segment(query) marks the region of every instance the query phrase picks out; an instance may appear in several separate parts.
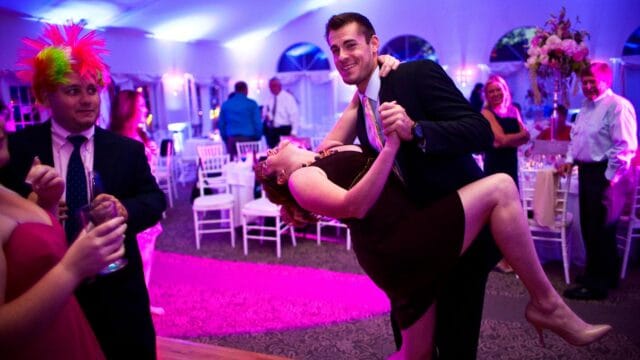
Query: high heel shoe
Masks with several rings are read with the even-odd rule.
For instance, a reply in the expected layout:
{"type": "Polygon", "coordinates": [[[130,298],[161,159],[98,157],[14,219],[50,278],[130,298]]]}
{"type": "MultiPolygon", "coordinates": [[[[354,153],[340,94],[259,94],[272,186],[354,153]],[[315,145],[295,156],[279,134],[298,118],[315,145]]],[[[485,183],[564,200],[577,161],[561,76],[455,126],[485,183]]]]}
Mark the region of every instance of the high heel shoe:
{"type": "Polygon", "coordinates": [[[547,312],[537,308],[531,302],[526,307],[525,317],[534,327],[538,333],[542,347],[545,347],[542,329],[547,329],[553,332],[571,345],[578,346],[584,346],[592,343],[598,340],[608,333],[613,328],[609,325],[604,324],[598,325],[592,325],[585,322],[581,319],[565,304],[561,304],[554,310],[547,312]]]}

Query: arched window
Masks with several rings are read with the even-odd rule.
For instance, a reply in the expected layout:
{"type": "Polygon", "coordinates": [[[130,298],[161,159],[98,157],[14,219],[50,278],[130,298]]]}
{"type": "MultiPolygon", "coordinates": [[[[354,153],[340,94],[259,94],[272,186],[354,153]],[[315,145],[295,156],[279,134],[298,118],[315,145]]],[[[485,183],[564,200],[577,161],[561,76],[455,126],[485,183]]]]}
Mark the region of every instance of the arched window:
{"type": "Polygon", "coordinates": [[[305,42],[301,42],[290,46],[281,56],[278,64],[277,71],[282,72],[312,71],[323,70],[330,70],[330,67],[327,55],[317,46],[313,44],[305,42]]]}
{"type": "Polygon", "coordinates": [[[428,59],[437,62],[437,58],[435,50],[431,44],[425,40],[417,36],[411,35],[401,35],[390,40],[380,51],[381,54],[389,54],[403,62],[408,61],[424,59],[428,59]]]}
{"type": "Polygon", "coordinates": [[[514,61],[525,62],[527,59],[528,44],[535,34],[536,27],[518,27],[508,32],[500,38],[492,50],[490,57],[490,62],[509,62],[514,61]]]}
{"type": "Polygon", "coordinates": [[[629,37],[624,45],[623,52],[623,56],[640,55],[640,27],[638,27],[629,37]]]}

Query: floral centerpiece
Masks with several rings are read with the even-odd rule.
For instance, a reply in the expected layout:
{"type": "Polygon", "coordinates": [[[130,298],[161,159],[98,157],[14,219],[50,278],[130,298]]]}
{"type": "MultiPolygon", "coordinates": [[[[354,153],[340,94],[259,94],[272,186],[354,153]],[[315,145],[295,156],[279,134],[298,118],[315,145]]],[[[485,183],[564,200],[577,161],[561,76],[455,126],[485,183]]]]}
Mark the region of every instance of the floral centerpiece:
{"type": "Polygon", "coordinates": [[[529,43],[528,58],[525,65],[529,70],[531,82],[535,103],[539,105],[541,98],[538,83],[538,77],[542,78],[553,77],[556,89],[563,83],[572,78],[573,74],[579,75],[581,71],[589,65],[588,55],[589,51],[584,40],[589,37],[588,31],[580,30],[572,30],[571,21],[566,18],[566,11],[564,6],[557,16],[553,15],[546,22],[544,28],[537,28],[534,36],[529,43]]]}

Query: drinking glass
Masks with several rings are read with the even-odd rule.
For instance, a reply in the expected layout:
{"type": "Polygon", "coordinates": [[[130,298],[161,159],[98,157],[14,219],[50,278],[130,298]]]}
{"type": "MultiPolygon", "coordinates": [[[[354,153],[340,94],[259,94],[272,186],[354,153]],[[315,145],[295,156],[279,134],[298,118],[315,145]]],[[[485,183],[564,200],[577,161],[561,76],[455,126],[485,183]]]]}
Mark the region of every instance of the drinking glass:
{"type": "MultiPolygon", "coordinates": [[[[82,207],[80,211],[81,223],[83,227],[90,223],[97,226],[105,222],[118,216],[116,204],[114,201],[109,201],[106,210],[98,212],[97,209],[92,207],[91,203],[82,207]]],[[[89,182],[88,185],[89,195],[92,203],[96,196],[104,192],[104,188],[100,177],[98,173],[94,171],[88,171],[88,178],[89,182]]],[[[107,275],[123,268],[128,262],[126,258],[122,257],[109,264],[98,273],[101,275],[107,275]]]]}

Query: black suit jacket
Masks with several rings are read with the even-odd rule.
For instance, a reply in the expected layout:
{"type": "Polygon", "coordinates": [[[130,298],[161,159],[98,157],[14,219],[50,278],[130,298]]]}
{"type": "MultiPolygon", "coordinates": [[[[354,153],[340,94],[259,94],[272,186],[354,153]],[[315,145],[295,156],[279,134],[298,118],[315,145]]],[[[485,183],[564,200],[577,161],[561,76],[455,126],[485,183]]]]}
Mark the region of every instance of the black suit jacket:
{"type": "MultiPolygon", "coordinates": [[[[396,100],[404,108],[408,116],[422,127],[426,140],[426,152],[413,142],[403,142],[396,158],[406,185],[413,199],[420,205],[428,204],[484,176],[471,154],[484,151],[492,147],[494,137],[488,122],[483,116],[473,110],[467,101],[441,67],[431,60],[404,63],[381,80],[380,103],[396,100]]],[[[439,359],[475,359],[486,281],[489,271],[501,257],[486,228],[474,243],[461,258],[437,299],[436,345],[439,352],[439,359]]],[[[368,140],[363,110],[360,105],[357,123],[357,136],[365,151],[374,151],[368,140]]]]}
{"type": "MultiPolygon", "coordinates": [[[[106,192],[118,198],[126,208],[129,216],[126,236],[124,241],[127,266],[117,272],[88,281],[77,289],[76,296],[100,343],[105,355],[111,359],[135,358],[140,359],[155,359],[155,332],[149,310],[149,299],[144,279],[142,262],[136,239],[136,234],[158,222],[166,206],[165,194],[159,189],[150,169],[141,143],[96,127],[94,139],[94,170],[100,174],[106,192]]],[[[9,138],[10,163],[2,172],[1,180],[8,186],[24,196],[31,190],[23,183],[34,156],[38,156],[42,163],[53,166],[51,123],[47,122],[13,134],[9,138]]]]}
{"type": "MultiPolygon", "coordinates": [[[[396,100],[405,110],[408,116],[422,127],[426,138],[426,151],[422,151],[416,143],[403,143],[397,155],[397,160],[410,193],[422,202],[429,202],[448,194],[473,181],[481,178],[483,174],[471,154],[475,152],[481,152],[492,147],[494,137],[488,122],[483,116],[472,110],[468,102],[440,66],[433,62],[428,60],[404,63],[381,80],[380,103],[396,100]]],[[[367,137],[363,111],[361,105],[358,112],[357,131],[359,140],[366,149],[372,150],[367,137]]]]}

